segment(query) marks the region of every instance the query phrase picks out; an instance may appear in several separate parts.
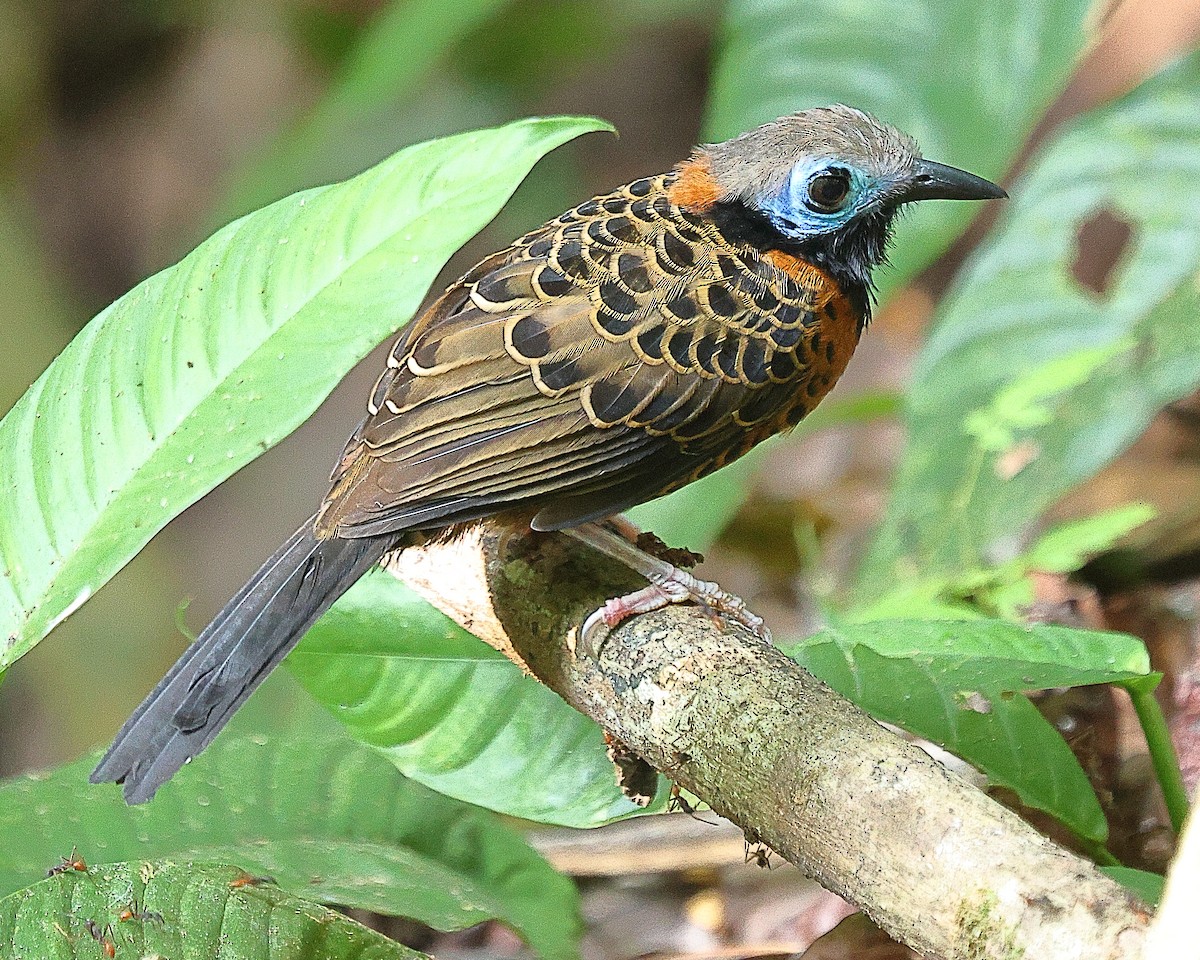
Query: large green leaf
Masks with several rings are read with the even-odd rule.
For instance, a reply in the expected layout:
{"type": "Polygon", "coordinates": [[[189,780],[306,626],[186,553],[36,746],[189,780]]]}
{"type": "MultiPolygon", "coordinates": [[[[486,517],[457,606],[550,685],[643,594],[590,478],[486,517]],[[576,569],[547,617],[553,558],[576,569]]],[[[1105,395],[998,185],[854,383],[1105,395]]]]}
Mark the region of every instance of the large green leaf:
{"type": "Polygon", "coordinates": [[[520,818],[577,827],[593,826],[640,811],[619,792],[600,728],[501,655],[454,624],[389,574],[377,570],[361,579],[312,629],[286,662],[305,687],[361,740],[383,751],[405,775],[448,795],[520,818]]]}
{"type": "Polygon", "coordinates": [[[17,960],[80,960],[104,957],[109,946],[117,957],[208,958],[212,960],[242,960],[253,957],[269,957],[273,960],[416,960],[423,956],[327,908],[289,894],[263,879],[247,883],[248,876],[236,867],[210,863],[140,861],[92,867],[85,873],[68,870],[0,900],[0,956],[17,960]]]}
{"type": "Polygon", "coordinates": [[[286,738],[223,736],[143,806],[127,807],[117,791],[87,784],[95,756],[48,773],[17,778],[0,785],[0,895],[32,884],[74,844],[87,862],[166,858],[234,862],[256,874],[273,875],[283,887],[323,901],[412,917],[440,929],[458,929],[495,917],[510,925],[544,957],[569,959],[575,955],[579,923],[576,891],[512,830],[486,811],[441,796],[401,776],[379,754],[348,739],[325,722],[301,725],[286,738]]]}
{"type": "Polygon", "coordinates": [[[0,528],[0,669],[21,655],[103,584],[171,518],[304,421],[352,365],[409,318],[447,257],[494,215],[537,159],[555,146],[605,124],[586,118],[532,119],[411,147],[347,182],[295,195],[228,225],[177,264],[142,283],[92,320],[0,423],[0,462],[5,463],[0,528]]]}
{"type": "MultiPolygon", "coordinates": [[[[916,136],[928,157],[995,179],[1006,171],[1037,119],[1067,81],[1085,41],[1084,18],[1093,0],[1009,0],[983,8],[974,0],[846,2],[842,0],[730,0],[709,102],[707,134],[718,140],[804,107],[840,102],[863,108],[916,136]]],[[[902,283],[946,248],[979,208],[966,203],[922,203],[900,223],[891,256],[894,268],[879,272],[882,289],[902,283]]]]}
{"type": "Polygon", "coordinates": [[[977,620],[965,621],[892,620],[831,628],[783,649],[815,675],[877,717],[930,740],[972,763],[994,783],[1014,790],[1024,804],[1053,814],[1083,837],[1101,843],[1107,835],[1106,820],[1088,780],[1063,739],[1020,691],[1118,681],[1146,675],[1150,665],[1143,645],[1133,637],[1048,626],[1023,627],[1001,621],[977,620]]]}
{"type": "Polygon", "coordinates": [[[1200,380],[1200,294],[1196,280],[1200,248],[1200,57],[1193,56],[1113,105],[1088,115],[1049,147],[1012,191],[1014,199],[993,241],[980,251],[945,304],[918,366],[909,399],[910,438],[886,520],[862,576],[863,591],[871,595],[900,577],[940,575],[960,567],[1010,557],[1037,516],[1072,486],[1094,474],[1136,438],[1163,404],[1192,391],[1200,380]],[[1081,287],[1072,276],[1080,228],[1103,213],[1130,225],[1131,239],[1102,294],[1081,287]]]}

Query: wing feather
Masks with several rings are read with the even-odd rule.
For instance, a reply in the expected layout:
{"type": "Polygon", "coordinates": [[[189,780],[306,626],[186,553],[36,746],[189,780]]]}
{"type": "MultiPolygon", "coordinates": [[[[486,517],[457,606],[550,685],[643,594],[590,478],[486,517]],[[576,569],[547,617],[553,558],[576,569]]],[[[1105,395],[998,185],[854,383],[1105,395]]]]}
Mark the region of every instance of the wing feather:
{"type": "Polygon", "coordinates": [[[783,270],[751,247],[728,243],[715,225],[666,201],[670,178],[657,178],[585,203],[480,264],[455,284],[398,339],[370,399],[367,417],[347,447],[318,523],[322,535],[361,536],[474,518],[517,504],[537,504],[539,528],[563,527],[627,508],[708,472],[799,418],[840,372],[832,348],[830,299],[837,293],[820,272],[783,270]]]}

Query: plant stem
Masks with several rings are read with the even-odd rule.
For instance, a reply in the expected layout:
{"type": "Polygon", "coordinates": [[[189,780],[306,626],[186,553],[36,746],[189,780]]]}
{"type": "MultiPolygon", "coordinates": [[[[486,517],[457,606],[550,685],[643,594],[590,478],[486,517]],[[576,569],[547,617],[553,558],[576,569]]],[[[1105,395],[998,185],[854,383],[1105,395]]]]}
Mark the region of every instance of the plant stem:
{"type": "Polygon", "coordinates": [[[1161,675],[1155,674],[1120,684],[1128,691],[1145,736],[1154,769],[1162,790],[1173,828],[1178,835],[1181,831],[1189,808],[1187,792],[1165,717],[1154,694],[1154,690],[1161,679],[1161,675]]]}

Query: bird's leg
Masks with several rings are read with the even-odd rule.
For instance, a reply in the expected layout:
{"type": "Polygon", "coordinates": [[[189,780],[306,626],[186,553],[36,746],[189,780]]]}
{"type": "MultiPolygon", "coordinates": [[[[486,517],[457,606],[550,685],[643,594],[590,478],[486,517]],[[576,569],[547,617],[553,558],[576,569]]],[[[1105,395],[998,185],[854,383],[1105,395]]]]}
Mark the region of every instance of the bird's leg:
{"type": "Polygon", "coordinates": [[[770,634],[761,618],[749,611],[742,599],[721,589],[716,583],[699,579],[666,561],[648,554],[603,522],[592,522],[561,531],[636,571],[650,581],[649,586],[624,596],[611,599],[586,619],[580,635],[582,649],[593,656],[597,654],[608,632],[633,615],[653,611],[674,603],[693,601],[741,625],[766,642],[770,642],[770,634]]]}

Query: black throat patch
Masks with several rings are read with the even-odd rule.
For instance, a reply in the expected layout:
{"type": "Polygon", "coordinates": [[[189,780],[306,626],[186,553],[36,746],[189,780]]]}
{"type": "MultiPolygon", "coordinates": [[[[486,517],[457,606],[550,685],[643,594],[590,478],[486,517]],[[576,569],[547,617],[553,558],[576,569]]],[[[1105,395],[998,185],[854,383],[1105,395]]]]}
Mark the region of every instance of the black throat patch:
{"type": "Polygon", "coordinates": [[[872,274],[876,267],[886,262],[886,247],[891,235],[892,211],[874,211],[857,216],[842,228],[801,242],[782,235],[765,216],[739,201],[723,201],[714,206],[710,215],[721,233],[732,243],[743,243],[762,251],[777,250],[796,256],[824,270],[834,278],[860,318],[859,333],[869,323],[874,290],[872,274]]]}

